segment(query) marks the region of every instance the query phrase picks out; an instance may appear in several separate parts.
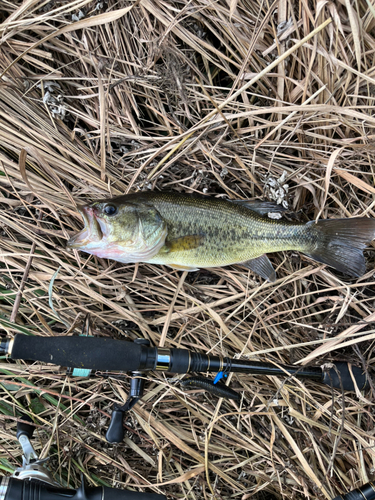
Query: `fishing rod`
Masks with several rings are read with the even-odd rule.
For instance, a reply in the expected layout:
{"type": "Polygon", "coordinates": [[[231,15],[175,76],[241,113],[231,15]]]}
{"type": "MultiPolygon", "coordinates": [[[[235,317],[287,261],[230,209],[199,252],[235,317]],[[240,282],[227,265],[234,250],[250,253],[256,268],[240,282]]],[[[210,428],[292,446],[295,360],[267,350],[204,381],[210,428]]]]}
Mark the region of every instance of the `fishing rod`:
{"type": "Polygon", "coordinates": [[[344,495],[339,495],[332,500],[375,500],[375,483],[369,482],[361,487],[350,492],[344,495]]]}
{"type": "MultiPolygon", "coordinates": [[[[360,368],[341,362],[333,363],[329,369],[324,370],[320,367],[310,367],[304,368],[291,366],[214,356],[183,349],[174,348],[170,349],[151,347],[148,340],[139,338],[132,342],[106,338],[82,336],[56,337],[38,337],[18,334],[13,338],[3,338],[0,342],[0,354],[7,354],[13,359],[45,362],[68,367],[68,374],[80,376],[88,376],[93,372],[108,372],[112,371],[131,372],[132,376],[128,398],[124,405],[114,404],[110,423],[106,436],[107,441],[113,443],[121,442],[124,437],[123,420],[124,414],[132,408],[143,395],[145,381],[142,374],[151,370],[181,374],[194,372],[239,373],[249,373],[257,375],[284,375],[319,381],[332,387],[350,391],[355,390],[355,383],[359,389],[365,389],[368,383],[367,377],[360,368]]],[[[236,399],[240,395],[225,385],[200,377],[194,377],[182,382],[186,386],[200,387],[218,396],[236,399]]]]}
{"type": "MultiPolygon", "coordinates": [[[[303,379],[315,380],[332,387],[350,391],[355,390],[355,385],[361,390],[368,386],[367,376],[361,369],[345,362],[335,362],[326,371],[319,367],[298,367],[209,355],[184,349],[176,348],[171,349],[151,347],[148,340],[139,338],[132,342],[107,338],[78,336],[54,337],[40,337],[17,334],[14,338],[4,338],[0,340],[0,354],[7,354],[12,359],[44,362],[69,367],[69,374],[80,376],[88,376],[93,372],[108,372],[112,371],[131,372],[132,376],[129,397],[123,406],[115,404],[113,408],[110,425],[106,437],[108,442],[122,442],[124,435],[122,422],[124,413],[130,410],[143,395],[144,383],[143,373],[153,370],[178,374],[213,372],[220,374],[237,373],[246,373],[258,375],[270,375],[293,376],[303,379]]],[[[194,377],[183,382],[187,386],[201,387],[218,396],[237,399],[240,395],[225,385],[200,377],[194,377]]]]}
{"type": "Polygon", "coordinates": [[[219,372],[248,373],[258,375],[291,375],[299,378],[316,380],[333,387],[351,391],[355,389],[354,380],[360,390],[364,389],[368,383],[366,374],[359,368],[344,362],[333,363],[331,368],[325,371],[320,367],[310,367],[302,368],[286,365],[278,365],[267,362],[260,362],[209,355],[178,348],[163,348],[151,347],[146,339],[137,339],[133,342],[107,338],[74,336],[60,337],[40,337],[18,334],[13,338],[1,338],[0,343],[0,354],[7,354],[12,359],[18,359],[30,361],[38,361],[52,364],[96,371],[148,372],[153,370],[181,374],[196,372],[219,372]]]}
{"type": "Polygon", "coordinates": [[[128,490],[121,490],[105,486],[93,487],[87,487],[82,477],[82,482],[80,487],[76,490],[62,487],[59,483],[54,480],[50,472],[44,465],[49,459],[40,459],[34,449],[30,441],[32,437],[35,428],[29,416],[22,416],[22,420],[27,422],[17,422],[17,432],[16,436],[23,450],[23,462],[22,467],[17,468],[11,476],[0,476],[0,500],[167,500],[164,495],[149,493],[136,492],[128,490]]]}

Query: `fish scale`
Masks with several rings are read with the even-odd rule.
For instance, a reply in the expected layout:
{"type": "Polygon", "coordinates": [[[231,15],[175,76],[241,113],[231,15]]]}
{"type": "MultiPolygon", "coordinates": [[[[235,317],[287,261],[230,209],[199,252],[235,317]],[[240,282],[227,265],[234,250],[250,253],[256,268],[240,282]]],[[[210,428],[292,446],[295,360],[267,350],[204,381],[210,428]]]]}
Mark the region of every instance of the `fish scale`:
{"type": "Polygon", "coordinates": [[[248,208],[224,200],[176,195],[161,196],[156,193],[152,199],[152,203],[166,222],[168,227],[168,234],[167,241],[189,235],[203,235],[203,241],[197,248],[168,253],[162,250],[148,262],[154,263],[207,268],[232,264],[249,260],[268,252],[293,249],[302,251],[309,242],[309,237],[304,234],[304,225],[285,222],[281,224],[273,219],[262,217],[248,208]]]}

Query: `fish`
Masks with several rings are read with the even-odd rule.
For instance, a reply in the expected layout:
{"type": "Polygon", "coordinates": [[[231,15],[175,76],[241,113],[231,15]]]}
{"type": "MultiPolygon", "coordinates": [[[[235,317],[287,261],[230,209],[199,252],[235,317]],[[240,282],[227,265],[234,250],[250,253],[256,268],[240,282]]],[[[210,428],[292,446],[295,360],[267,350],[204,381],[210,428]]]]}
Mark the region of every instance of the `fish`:
{"type": "Polygon", "coordinates": [[[84,228],[70,238],[66,247],[127,264],[141,262],[168,266],[174,269],[190,271],[239,264],[271,282],[276,281],[276,273],[266,253],[292,250],[301,252],[317,262],[325,264],[349,276],[360,277],[366,272],[366,265],[363,250],[375,237],[375,219],[364,217],[340,219],[322,219],[305,223],[270,218],[267,214],[271,212],[282,213],[285,209],[272,202],[222,199],[203,195],[150,191],[123,195],[109,199],[103,199],[77,207],[83,219],[84,228]]]}

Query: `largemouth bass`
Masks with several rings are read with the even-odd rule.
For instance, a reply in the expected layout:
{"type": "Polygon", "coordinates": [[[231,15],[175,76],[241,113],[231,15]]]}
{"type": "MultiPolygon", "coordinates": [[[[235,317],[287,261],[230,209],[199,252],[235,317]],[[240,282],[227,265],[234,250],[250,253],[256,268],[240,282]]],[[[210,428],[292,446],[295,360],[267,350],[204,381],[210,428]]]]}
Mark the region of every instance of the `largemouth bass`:
{"type": "Polygon", "coordinates": [[[267,213],[282,210],[279,206],[269,202],[254,202],[232,201],[197,195],[162,192],[142,192],[99,201],[78,207],[85,225],[84,229],[70,239],[67,246],[101,257],[125,263],[143,262],[167,265],[176,269],[192,271],[202,268],[242,264],[269,281],[276,280],[275,272],[266,254],[279,251],[292,250],[300,251],[318,262],[324,263],[346,274],[357,277],[363,275],[366,268],[363,253],[366,244],[375,238],[375,220],[366,218],[339,219],[312,221],[306,223],[292,223],[267,217],[267,213]]]}

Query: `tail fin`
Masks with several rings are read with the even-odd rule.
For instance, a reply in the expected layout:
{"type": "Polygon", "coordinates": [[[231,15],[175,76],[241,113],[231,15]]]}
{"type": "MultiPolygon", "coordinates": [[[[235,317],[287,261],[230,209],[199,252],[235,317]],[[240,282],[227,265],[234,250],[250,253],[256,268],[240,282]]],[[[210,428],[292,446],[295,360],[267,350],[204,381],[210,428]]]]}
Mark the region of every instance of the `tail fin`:
{"type": "Polygon", "coordinates": [[[309,222],[308,225],[314,231],[317,242],[313,252],[305,254],[319,262],[324,263],[332,267],[345,274],[358,277],[364,274],[366,270],[366,266],[363,251],[367,243],[371,242],[375,237],[375,220],[367,218],[353,218],[349,219],[341,219],[319,220],[317,224],[313,221],[309,222]]]}

